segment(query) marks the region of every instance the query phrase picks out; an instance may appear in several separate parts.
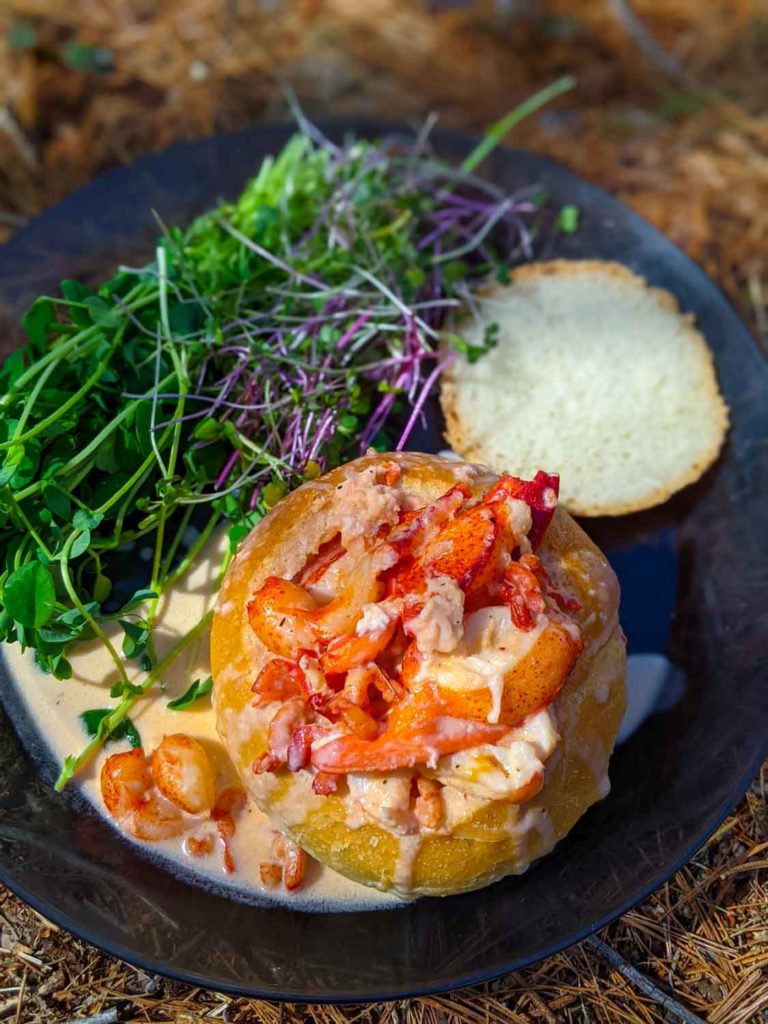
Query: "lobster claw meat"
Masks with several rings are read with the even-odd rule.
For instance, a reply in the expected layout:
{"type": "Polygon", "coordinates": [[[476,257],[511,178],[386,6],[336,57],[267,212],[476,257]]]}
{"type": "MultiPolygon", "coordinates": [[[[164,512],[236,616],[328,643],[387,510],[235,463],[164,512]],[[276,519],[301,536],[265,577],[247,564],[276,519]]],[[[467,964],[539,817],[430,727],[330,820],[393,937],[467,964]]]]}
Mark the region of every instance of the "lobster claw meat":
{"type": "Polygon", "coordinates": [[[467,596],[480,592],[493,580],[504,545],[505,531],[493,508],[485,505],[477,505],[459,515],[445,526],[429,543],[421,555],[394,577],[393,588],[397,595],[417,595],[425,591],[428,577],[446,576],[454,580],[467,596]]]}
{"type": "Polygon", "coordinates": [[[534,551],[542,541],[556,508],[559,491],[559,475],[538,471],[532,480],[526,481],[514,476],[504,475],[490,488],[483,498],[483,504],[489,504],[506,498],[524,501],[531,508],[532,526],[527,536],[534,551]]]}
{"type": "Polygon", "coordinates": [[[309,690],[305,674],[297,663],[281,658],[275,658],[265,663],[252,687],[252,691],[257,695],[254,702],[256,706],[274,701],[284,701],[294,697],[309,696],[309,690]]]}
{"type": "Polygon", "coordinates": [[[451,488],[430,504],[414,510],[402,512],[399,523],[389,535],[387,541],[400,554],[417,555],[425,546],[460,510],[467,499],[471,496],[471,492],[465,484],[457,484],[451,488]]]}
{"type": "Polygon", "coordinates": [[[334,775],[358,771],[388,771],[436,762],[438,758],[483,743],[494,743],[508,731],[508,727],[442,716],[423,725],[417,733],[399,735],[386,731],[376,739],[367,740],[355,735],[344,735],[311,752],[311,764],[325,774],[334,775]]]}
{"type": "Polygon", "coordinates": [[[248,604],[247,611],[251,627],[258,638],[271,652],[287,660],[293,659],[299,649],[312,650],[317,645],[316,635],[307,622],[308,614],[316,609],[316,602],[304,588],[292,582],[272,575],[263,584],[248,604]]]}

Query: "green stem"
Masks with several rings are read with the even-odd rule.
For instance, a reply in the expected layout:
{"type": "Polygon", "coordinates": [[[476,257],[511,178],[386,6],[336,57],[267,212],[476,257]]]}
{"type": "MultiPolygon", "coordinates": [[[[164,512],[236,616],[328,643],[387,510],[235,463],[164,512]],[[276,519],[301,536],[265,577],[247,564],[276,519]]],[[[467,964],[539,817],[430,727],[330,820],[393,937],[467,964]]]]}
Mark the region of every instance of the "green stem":
{"type": "Polygon", "coordinates": [[[485,137],[461,164],[461,170],[466,173],[474,171],[501,142],[506,135],[520,122],[556,98],[574,87],[577,81],[568,74],[556,80],[527,99],[490,127],[485,133],[485,137]]]}
{"type": "Polygon", "coordinates": [[[47,558],[51,561],[55,560],[55,555],[51,552],[32,524],[19,505],[15,497],[11,494],[9,489],[6,499],[24,524],[28,532],[34,539],[47,558]]]}
{"type": "MultiPolygon", "coordinates": [[[[23,442],[38,435],[63,415],[91,390],[93,386],[101,377],[109,365],[116,349],[122,340],[123,332],[119,330],[107,354],[100,362],[94,372],[78,390],[53,413],[39,422],[24,434],[18,434],[32,410],[39,391],[47,378],[46,374],[41,375],[35,387],[25,402],[24,411],[17,427],[17,431],[12,438],[5,442],[0,442],[0,450],[4,449],[23,442]]],[[[53,365],[51,371],[57,367],[53,365]]]]}
{"type": "Polygon", "coordinates": [[[85,607],[72,583],[69,571],[68,559],[70,551],[75,539],[81,534],[81,530],[74,530],[67,540],[59,558],[60,571],[63,584],[72,603],[84,618],[95,634],[107,649],[114,663],[123,682],[129,682],[123,661],[117,652],[112,643],[100,625],[85,607]]]}
{"type": "Polygon", "coordinates": [[[123,539],[123,527],[126,515],[130,512],[134,510],[135,497],[147,477],[151,471],[151,466],[148,466],[141,475],[134,483],[132,489],[129,490],[125,496],[125,500],[120,507],[115,520],[113,536],[109,541],[116,547],[123,543],[127,542],[127,538],[123,539]]]}
{"type": "Polygon", "coordinates": [[[106,501],[96,510],[103,515],[111,508],[129,491],[138,483],[140,483],[143,478],[151,469],[155,461],[154,453],[148,455],[129,479],[106,501]]]}
{"type": "Polygon", "coordinates": [[[189,524],[189,522],[194,511],[194,507],[190,505],[185,508],[164,558],[159,573],[160,578],[165,579],[168,575],[170,567],[189,524]]]}
{"type": "Polygon", "coordinates": [[[104,441],[133,411],[141,402],[152,399],[152,395],[155,390],[160,390],[174,380],[176,373],[170,373],[158,383],[152,391],[146,393],[142,398],[131,400],[93,439],[88,445],[84,448],[63,468],[67,471],[76,467],[97,451],[104,441]]]}
{"type": "Polygon", "coordinates": [[[12,437],[6,441],[0,443],[0,450],[7,449],[22,442],[24,427],[33,410],[35,403],[47,380],[56,369],[58,364],[53,363],[46,368],[40,375],[29,395],[24,399],[24,406],[12,437]]]}
{"type": "MultiPolygon", "coordinates": [[[[138,399],[131,400],[89,443],[60,470],[63,475],[67,475],[73,470],[79,467],[91,457],[95,455],[106,439],[134,410],[142,401],[151,400],[152,391],[138,399]]],[[[43,481],[39,481],[17,492],[16,499],[20,501],[39,492],[43,486],[43,481]]],[[[162,388],[174,381],[176,373],[170,373],[159,383],[157,388],[162,388]]],[[[72,490],[83,476],[90,470],[90,466],[85,466],[84,471],[75,481],[67,480],[68,489],[72,490]]]]}
{"type": "Polygon", "coordinates": [[[189,569],[208,541],[216,525],[221,517],[221,512],[216,511],[209,519],[201,534],[171,575],[167,577],[163,586],[162,592],[170,590],[189,569]]]}
{"type": "MultiPolygon", "coordinates": [[[[96,325],[84,329],[58,345],[54,344],[48,352],[33,363],[9,388],[2,400],[1,404],[5,406],[9,404],[11,398],[40,373],[51,363],[56,363],[78,346],[85,341],[90,340],[90,336],[96,334],[96,325]]],[[[59,303],[64,300],[51,300],[59,303]]]]}
{"type": "Polygon", "coordinates": [[[140,697],[145,694],[168,668],[209,626],[213,616],[212,608],[170,651],[147,676],[140,686],[140,693],[132,693],[123,698],[107,717],[103,735],[94,737],[80,754],[66,759],[55,785],[56,791],[61,791],[77,772],[81,770],[95,755],[104,743],[104,736],[108,736],[127,716],[140,697]]]}
{"type": "MultiPolygon", "coordinates": [[[[182,429],[181,419],[185,405],[185,397],[188,391],[189,383],[185,368],[175,348],[171,346],[171,354],[177,376],[179,389],[179,398],[174,415],[173,434],[166,473],[166,481],[170,485],[174,477],[179,451],[182,429]]],[[[159,512],[150,589],[160,594],[161,569],[163,562],[163,548],[168,509],[167,499],[164,495],[159,512]]],[[[151,601],[148,618],[151,629],[157,609],[158,598],[151,601]]],[[[164,256],[164,250],[157,250],[164,256]]]]}

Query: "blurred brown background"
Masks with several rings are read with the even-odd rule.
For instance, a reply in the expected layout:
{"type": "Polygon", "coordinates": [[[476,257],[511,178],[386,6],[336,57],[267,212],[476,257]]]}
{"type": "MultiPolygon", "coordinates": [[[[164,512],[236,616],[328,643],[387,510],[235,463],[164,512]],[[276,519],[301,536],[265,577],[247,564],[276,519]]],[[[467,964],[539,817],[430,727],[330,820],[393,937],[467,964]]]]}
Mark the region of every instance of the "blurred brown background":
{"type": "Polygon", "coordinates": [[[414,119],[436,110],[444,123],[480,130],[533,90],[567,70],[576,75],[579,87],[546,113],[518,128],[514,142],[548,154],[614,191],[671,236],[724,285],[741,307],[754,316],[768,287],[766,252],[768,232],[768,0],[563,0],[486,0],[482,2],[389,0],[6,0],[0,13],[0,226],[5,234],[101,170],[175,141],[286,115],[283,88],[289,82],[309,114],[367,113],[414,119]]]}
{"type": "MultiPolygon", "coordinates": [[[[551,156],[617,194],[678,243],[722,285],[764,345],[768,337],[768,0],[435,0],[4,0],[0,11],[0,240],[98,172],[184,139],[286,116],[285,85],[290,86],[309,115],[375,114],[414,121],[435,110],[444,124],[480,130],[538,88],[565,72],[576,76],[577,88],[515,131],[513,142],[551,156]]],[[[369,1008],[284,1008],[168,983],[94,952],[42,920],[7,892],[0,891],[0,1022],[73,1021],[95,1015],[94,1024],[133,1021],[327,1022],[529,1024],[706,1020],[714,1024],[754,1024],[768,1019],[768,807],[764,771],[738,809],[697,856],[651,899],[593,940],[495,983],[461,993],[369,1008]]]]}

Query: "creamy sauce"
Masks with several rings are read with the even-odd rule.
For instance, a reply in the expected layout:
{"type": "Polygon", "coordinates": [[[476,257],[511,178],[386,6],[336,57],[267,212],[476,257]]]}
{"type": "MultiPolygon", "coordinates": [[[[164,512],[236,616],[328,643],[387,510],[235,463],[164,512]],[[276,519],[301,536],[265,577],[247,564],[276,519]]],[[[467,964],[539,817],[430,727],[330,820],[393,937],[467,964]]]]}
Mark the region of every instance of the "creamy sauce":
{"type": "Polygon", "coordinates": [[[407,835],[399,837],[398,856],[392,882],[394,888],[406,891],[413,885],[413,876],[416,859],[423,839],[420,835],[407,835]]]}
{"type": "Polygon", "coordinates": [[[521,631],[513,626],[508,607],[490,606],[472,613],[466,617],[460,642],[450,654],[442,654],[435,649],[423,660],[417,676],[419,680],[436,679],[441,686],[460,691],[488,689],[491,699],[491,705],[487,718],[490,723],[498,723],[504,686],[504,678],[533,648],[547,625],[547,618],[541,615],[533,630],[521,631]]]}
{"type": "MultiPolygon", "coordinates": [[[[236,871],[232,874],[225,873],[220,842],[212,822],[202,822],[184,836],[149,844],[126,838],[147,854],[156,856],[169,871],[180,868],[193,872],[201,884],[225,887],[232,897],[262,902],[266,899],[303,910],[349,910],[402,906],[402,900],[349,880],[313,861],[301,889],[293,893],[263,887],[259,878],[259,863],[270,859],[274,827],[254,803],[250,802],[238,817],[232,850],[236,871]],[[197,858],[188,853],[188,838],[203,839],[209,835],[214,838],[212,854],[197,858]]],[[[75,647],[69,656],[74,678],[61,682],[37,669],[31,652],[21,653],[18,645],[3,645],[2,657],[40,737],[59,765],[67,755],[79,753],[89,740],[78,716],[84,710],[115,706],[108,692],[118,675],[106,649],[99,642],[75,647]]],[[[218,787],[237,784],[236,772],[217,735],[214,712],[209,698],[200,699],[189,711],[169,711],[166,703],[184,693],[192,680],[209,675],[208,637],[206,633],[170,667],[151,695],[138,702],[131,714],[146,751],[152,751],[167,733],[183,732],[202,742],[216,770],[218,787]]],[[[219,559],[214,549],[160,604],[155,632],[158,659],[162,657],[205,613],[212,602],[219,559]]],[[[126,741],[114,742],[78,775],[74,783],[97,811],[116,827],[104,808],[100,793],[99,774],[106,755],[129,748],[126,741]]],[[[123,632],[119,628],[108,633],[119,650],[123,632]]]]}
{"type": "Polygon", "coordinates": [[[444,576],[428,578],[423,606],[417,615],[407,621],[406,628],[407,635],[413,637],[419,650],[423,653],[437,652],[448,653],[454,650],[463,636],[464,604],[464,593],[452,578],[444,576]]]}

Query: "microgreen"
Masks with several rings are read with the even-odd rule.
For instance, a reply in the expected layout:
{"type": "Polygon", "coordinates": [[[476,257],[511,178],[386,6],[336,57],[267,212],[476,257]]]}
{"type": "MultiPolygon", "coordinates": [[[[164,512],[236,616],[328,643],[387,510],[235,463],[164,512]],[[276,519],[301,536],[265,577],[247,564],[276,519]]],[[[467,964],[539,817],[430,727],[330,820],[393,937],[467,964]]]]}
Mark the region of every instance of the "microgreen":
{"type": "MultiPolygon", "coordinates": [[[[399,137],[334,145],[298,114],[300,130],[279,153],[266,159],[238,198],[200,216],[187,227],[163,227],[152,262],[140,268],[121,268],[98,288],[63,280],[58,295],[38,297],[23,320],[28,342],[0,367],[0,638],[33,648],[40,668],[63,679],[72,674],[66,652],[81,641],[99,639],[114,662],[113,694],[119,697],[80,756],[65,760],[59,787],[88,760],[175,657],[207,627],[207,616],[158,661],[153,640],[158,601],[196,561],[215,528],[223,524],[229,535],[227,560],[255,522],[292,488],[371,446],[403,448],[438,375],[457,350],[475,359],[494,343],[493,331],[471,352],[456,327],[469,290],[529,254],[541,207],[538,188],[510,195],[473,172],[511,125],[571,85],[561,80],[501,120],[459,170],[433,155],[426,128],[415,140],[399,137]],[[125,594],[115,561],[130,545],[152,552],[139,590],[125,594]],[[146,673],[138,682],[129,680],[128,666],[146,673]]],[[[187,707],[205,691],[206,680],[170,706],[187,707]]]]}
{"type": "Polygon", "coordinates": [[[54,579],[49,570],[39,562],[33,561],[21,566],[9,575],[3,586],[3,599],[6,613],[21,626],[39,631],[49,620],[54,610],[56,599],[54,579]]]}
{"type": "Polygon", "coordinates": [[[557,217],[556,224],[557,228],[562,232],[568,234],[573,233],[578,229],[580,217],[580,211],[578,206],[571,204],[565,204],[560,210],[557,217]]]}
{"type": "Polygon", "coordinates": [[[110,730],[109,725],[109,718],[112,709],[90,709],[81,713],[80,718],[89,737],[96,738],[105,742],[114,741],[125,738],[133,748],[141,747],[141,739],[138,731],[130,718],[124,718],[120,723],[110,730]]]}
{"type": "Polygon", "coordinates": [[[212,690],[213,682],[211,675],[202,680],[198,679],[194,680],[184,694],[177,698],[168,702],[167,706],[169,709],[178,711],[188,709],[201,697],[207,694],[212,690]]]}

